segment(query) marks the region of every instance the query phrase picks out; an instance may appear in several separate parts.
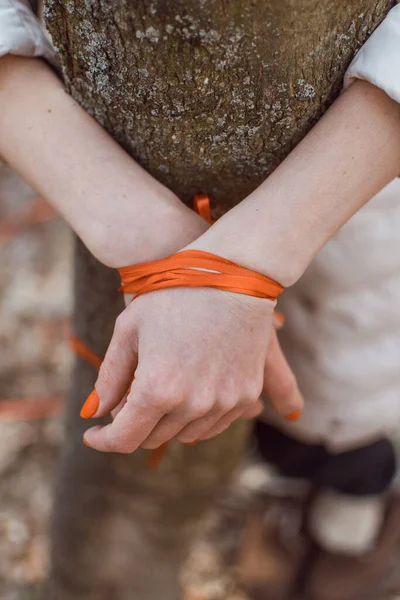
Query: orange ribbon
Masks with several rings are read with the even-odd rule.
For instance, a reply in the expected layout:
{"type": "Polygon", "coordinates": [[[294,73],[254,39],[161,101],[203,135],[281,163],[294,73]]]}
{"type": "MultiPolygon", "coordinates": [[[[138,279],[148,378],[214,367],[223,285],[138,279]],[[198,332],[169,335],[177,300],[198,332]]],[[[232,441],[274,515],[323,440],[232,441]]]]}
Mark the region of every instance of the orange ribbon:
{"type": "Polygon", "coordinates": [[[152,291],[176,287],[207,287],[271,300],[275,300],[284,290],[283,286],[266,276],[236,264],[228,260],[204,251],[196,250],[186,250],[163,259],[118,269],[122,282],[120,291],[138,296],[152,291]]]}
{"type": "MultiPolygon", "coordinates": [[[[135,298],[149,292],[164,289],[180,287],[189,287],[193,288],[206,287],[267,299],[274,301],[284,290],[283,286],[269,277],[210,253],[198,250],[182,251],[163,259],[126,267],[118,269],[122,284],[119,291],[128,294],[135,294],[135,298]]],[[[73,335],[70,341],[72,347],[80,357],[99,368],[102,361],[82,342],[73,335]]],[[[197,195],[194,200],[194,207],[197,213],[211,224],[210,204],[208,195],[197,195]]],[[[151,453],[148,463],[149,467],[154,468],[158,465],[165,453],[168,446],[168,441],[151,453]]]]}
{"type": "Polygon", "coordinates": [[[213,224],[213,221],[211,217],[210,200],[209,196],[206,194],[199,194],[194,197],[193,206],[195,212],[205,220],[208,224],[213,224]]]}
{"type": "Polygon", "coordinates": [[[74,335],[70,335],[68,339],[70,347],[74,352],[77,355],[83,360],[91,364],[98,370],[99,370],[102,363],[102,359],[91,350],[87,345],[74,335]]]}

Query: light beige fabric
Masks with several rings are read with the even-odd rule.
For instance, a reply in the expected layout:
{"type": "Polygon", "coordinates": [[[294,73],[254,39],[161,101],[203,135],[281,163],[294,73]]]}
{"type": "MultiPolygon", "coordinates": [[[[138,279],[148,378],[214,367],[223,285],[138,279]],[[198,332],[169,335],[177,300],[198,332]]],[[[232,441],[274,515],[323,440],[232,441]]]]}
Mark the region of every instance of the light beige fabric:
{"type": "Polygon", "coordinates": [[[323,442],[333,451],[345,450],[386,435],[400,439],[400,180],[396,179],[377,195],[352,218],[319,253],[299,282],[283,294],[282,308],[286,317],[283,338],[285,352],[295,371],[306,405],[303,417],[296,423],[287,423],[268,410],[267,418],[300,440],[316,443],[323,442]]]}
{"type": "Polygon", "coordinates": [[[42,56],[51,63],[55,64],[55,53],[48,38],[39,21],[31,10],[28,2],[23,0],[0,0],[0,57],[8,53],[29,57],[42,56]]]}
{"type": "Polygon", "coordinates": [[[384,20],[373,33],[354,58],[345,76],[344,83],[345,90],[356,79],[362,79],[366,80],[385,91],[391,97],[400,103],[400,4],[397,4],[388,14],[384,20]]]}

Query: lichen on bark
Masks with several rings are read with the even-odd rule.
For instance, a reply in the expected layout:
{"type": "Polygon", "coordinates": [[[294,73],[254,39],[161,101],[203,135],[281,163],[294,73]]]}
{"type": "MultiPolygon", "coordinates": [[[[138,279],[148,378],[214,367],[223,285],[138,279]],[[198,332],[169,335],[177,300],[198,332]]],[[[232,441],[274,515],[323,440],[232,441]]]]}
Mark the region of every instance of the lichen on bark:
{"type": "Polygon", "coordinates": [[[53,0],[47,3],[46,18],[60,57],[68,89],[138,161],[187,201],[198,191],[211,192],[217,215],[240,200],[272,171],[309,129],[339,92],[344,72],[352,57],[393,4],[391,0],[334,0],[327,2],[316,0],[168,0],[114,0],[53,0]]]}

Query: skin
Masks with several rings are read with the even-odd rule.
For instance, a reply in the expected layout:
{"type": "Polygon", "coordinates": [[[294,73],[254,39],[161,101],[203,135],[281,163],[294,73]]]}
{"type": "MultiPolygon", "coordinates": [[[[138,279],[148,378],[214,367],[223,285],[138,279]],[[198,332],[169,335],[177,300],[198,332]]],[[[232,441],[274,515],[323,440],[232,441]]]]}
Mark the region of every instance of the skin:
{"type": "MultiPolygon", "coordinates": [[[[197,238],[208,229],[208,225],[173,194],[138,165],[64,90],[62,84],[45,62],[39,59],[23,58],[9,55],[0,59],[0,155],[49,202],[59,211],[95,256],[108,267],[120,267],[165,257],[181,249],[197,238]]],[[[294,377],[282,354],[275,333],[271,340],[271,351],[263,359],[265,372],[275,381],[272,387],[266,382],[266,392],[271,387],[270,401],[283,416],[302,408],[303,402],[294,377]]],[[[123,350],[115,365],[108,363],[107,369],[102,369],[101,414],[120,410],[125,403],[126,386],[117,398],[118,391],[123,389],[120,369],[121,357],[127,356],[127,371],[131,380],[133,338],[123,343],[123,350]]],[[[234,405],[228,397],[225,406],[232,404],[231,412],[219,411],[221,418],[204,436],[214,435],[225,428],[236,417],[252,418],[262,411],[261,401],[234,405]]],[[[132,333],[131,306],[116,323],[116,332],[125,326],[125,317],[129,316],[128,336],[132,333]]],[[[269,323],[273,305],[264,300],[264,309],[269,323]]],[[[151,415],[151,398],[145,408],[145,413],[151,415]]],[[[262,378],[254,387],[260,392],[263,385],[262,378]]],[[[249,313],[249,324],[255,328],[256,323],[249,313]]],[[[211,296],[201,289],[201,295],[211,300],[211,296]]],[[[122,331],[114,340],[120,340],[125,336],[122,331]]],[[[220,302],[221,293],[215,293],[216,301],[220,302]]],[[[234,298],[232,305],[239,306],[234,298]]],[[[238,357],[242,354],[238,345],[238,357]]]]}
{"type": "MultiPolygon", "coordinates": [[[[135,378],[126,402],[112,424],[87,430],[84,438],[95,448],[105,451],[132,452],[139,446],[154,448],[173,437],[183,442],[204,438],[226,426],[242,411],[248,411],[257,405],[263,381],[274,392],[276,364],[271,372],[265,369],[269,338],[272,331],[273,305],[267,301],[207,289],[195,290],[181,288],[148,294],[135,300],[120,317],[96,384],[100,400],[98,416],[118,405],[135,372],[135,378]]],[[[384,93],[367,82],[358,81],[336,101],[314,128],[265,183],[188,247],[212,252],[269,275],[285,285],[291,285],[298,279],[317,252],[352,215],[400,172],[400,107],[384,93]]]]}
{"type": "Polygon", "coordinates": [[[0,154],[41,195],[58,210],[95,256],[108,267],[119,267],[163,257],[178,250],[195,239],[206,230],[207,225],[172,193],[132,160],[128,154],[65,92],[61,82],[43,60],[7,56],[0,59],[0,154]]]}
{"type": "MultiPolygon", "coordinates": [[[[49,201],[56,206],[95,255],[108,266],[122,266],[162,257],[183,247],[209,251],[270,276],[286,286],[295,282],[321,247],[373,195],[400,172],[400,111],[397,104],[373,85],[359,81],[343,94],[301,143],[263,185],[209,229],[172,194],[136,165],[63,91],[55,76],[39,60],[8,58],[0,60],[0,153],[49,201]]],[[[118,409],[112,424],[87,430],[84,440],[97,450],[130,453],[140,446],[151,449],[174,437],[184,443],[216,435],[239,416],[253,417],[261,411],[260,394],[263,389],[282,416],[302,408],[302,401],[294,378],[283,357],[272,326],[274,304],[270,301],[207,289],[174,289],[143,295],[128,306],[117,320],[114,334],[96,383],[99,404],[95,417],[118,409]],[[135,374],[130,393],[125,396],[135,374]]]]}

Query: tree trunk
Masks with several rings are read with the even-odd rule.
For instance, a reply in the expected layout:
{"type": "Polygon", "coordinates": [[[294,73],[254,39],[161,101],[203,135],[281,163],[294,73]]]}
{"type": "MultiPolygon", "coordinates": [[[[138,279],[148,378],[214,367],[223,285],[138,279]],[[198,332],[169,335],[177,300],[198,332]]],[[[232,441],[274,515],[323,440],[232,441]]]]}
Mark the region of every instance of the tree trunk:
{"type": "MultiPolygon", "coordinates": [[[[68,90],[135,159],[188,203],[197,192],[211,193],[214,219],[243,199],[277,166],[317,120],[340,91],[343,74],[353,56],[394,3],[390,0],[197,0],[48,0],[44,14],[58,50],[68,90]]],[[[157,472],[145,469],[146,453],[142,450],[131,456],[101,455],[82,446],[81,436],[85,427],[78,418],[79,406],[94,384],[95,371],[79,360],[75,373],[67,426],[67,441],[60,470],[53,543],[53,597],[58,600],[95,599],[176,600],[180,597],[177,573],[193,529],[221,483],[225,481],[241,455],[246,439],[246,429],[238,425],[215,440],[191,448],[175,444],[157,472]]],[[[76,332],[100,355],[105,351],[120,304],[115,291],[118,284],[115,273],[99,265],[82,246],[78,245],[76,268],[76,332]]]]}

